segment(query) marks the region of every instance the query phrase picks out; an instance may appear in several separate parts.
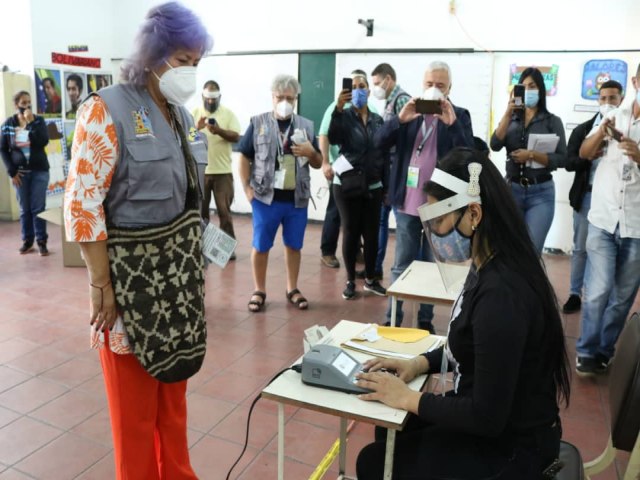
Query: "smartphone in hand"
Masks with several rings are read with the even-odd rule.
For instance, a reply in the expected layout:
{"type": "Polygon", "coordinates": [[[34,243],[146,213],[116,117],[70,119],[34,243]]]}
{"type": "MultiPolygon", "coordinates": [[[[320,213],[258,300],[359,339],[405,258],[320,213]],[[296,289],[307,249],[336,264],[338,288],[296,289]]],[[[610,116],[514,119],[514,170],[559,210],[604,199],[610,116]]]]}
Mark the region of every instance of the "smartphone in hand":
{"type": "Polygon", "coordinates": [[[415,108],[417,113],[424,114],[442,114],[442,106],[440,100],[433,100],[415,99],[415,108]]]}
{"type": "Polygon", "coordinates": [[[350,77],[344,77],[342,80],[342,90],[345,90],[352,91],[353,87],[353,79],[350,77]]]}
{"type": "Polygon", "coordinates": [[[208,118],[207,121],[208,125],[212,126],[216,125],[217,122],[216,122],[215,118],[208,118]]]}
{"type": "Polygon", "coordinates": [[[515,84],[517,85],[514,85],[513,93],[514,103],[516,107],[522,108],[524,105],[525,88],[524,85],[520,84],[515,84]]]}
{"type": "Polygon", "coordinates": [[[619,142],[622,140],[623,134],[622,132],[618,130],[610,124],[607,124],[605,128],[607,135],[619,142]]]}

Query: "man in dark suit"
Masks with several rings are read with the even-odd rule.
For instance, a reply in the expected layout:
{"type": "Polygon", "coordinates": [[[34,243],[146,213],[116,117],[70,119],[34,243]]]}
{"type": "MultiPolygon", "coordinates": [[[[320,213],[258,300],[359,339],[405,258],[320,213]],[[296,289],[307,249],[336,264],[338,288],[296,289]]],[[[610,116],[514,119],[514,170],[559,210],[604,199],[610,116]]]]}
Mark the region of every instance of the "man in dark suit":
{"type": "MultiPolygon", "coordinates": [[[[416,208],[426,202],[426,196],[423,191],[424,183],[430,179],[438,160],[456,146],[473,147],[474,143],[470,114],[467,110],[453,105],[448,97],[452,87],[450,67],[444,62],[432,62],[425,72],[423,84],[427,96],[441,100],[442,114],[420,114],[416,112],[415,99],[409,100],[397,116],[386,122],[376,133],[374,140],[375,146],[386,149],[396,146],[397,161],[391,167],[388,196],[396,218],[396,249],[391,281],[394,282],[414,260],[431,260],[431,254],[429,245],[422,232],[422,225],[416,208]]],[[[421,304],[418,316],[418,327],[432,331],[433,305],[421,304]]],[[[396,325],[401,324],[403,316],[402,302],[398,302],[396,325]]],[[[386,317],[390,320],[391,311],[390,306],[386,317]]]]}
{"type": "Polygon", "coordinates": [[[570,295],[567,301],[563,306],[563,313],[574,313],[580,310],[582,293],[583,281],[587,258],[586,243],[588,227],[587,217],[591,203],[591,191],[595,171],[602,153],[602,148],[595,159],[580,158],[579,154],[580,146],[594,126],[599,125],[605,115],[610,111],[618,107],[622,101],[622,85],[616,81],[611,80],[603,83],[599,91],[599,99],[600,111],[591,119],[577,126],[573,131],[570,137],[567,148],[568,157],[566,170],[575,172],[574,180],[569,193],[570,204],[574,210],[573,217],[573,247],[571,264],[570,295]]]}

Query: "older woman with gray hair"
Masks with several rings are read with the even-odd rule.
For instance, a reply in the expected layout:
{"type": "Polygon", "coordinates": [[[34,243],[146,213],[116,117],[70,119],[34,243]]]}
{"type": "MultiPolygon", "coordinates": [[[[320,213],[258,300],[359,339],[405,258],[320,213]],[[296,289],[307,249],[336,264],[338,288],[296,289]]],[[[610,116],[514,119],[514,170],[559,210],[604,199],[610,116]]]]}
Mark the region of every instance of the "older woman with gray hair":
{"type": "Polygon", "coordinates": [[[212,40],[199,18],[181,4],[171,2],[153,7],[147,14],[136,40],[135,51],[122,67],[122,83],[93,93],[78,110],[71,164],[65,192],[65,226],[68,237],[80,243],[89,274],[91,341],[100,353],[110,411],[117,479],[197,479],[189,460],[187,435],[186,380],[200,369],[205,355],[204,287],[197,162],[206,162],[206,147],[183,104],[196,92],[196,67],[204,53],[212,47],[212,40]]]}
{"type": "Polygon", "coordinates": [[[266,275],[269,252],[280,224],[282,228],[287,278],[286,297],[290,303],[302,311],[308,308],[308,302],[297,286],[304,235],[307,223],[307,209],[310,196],[310,167],[319,168],[323,162],[314,132],[313,122],[294,113],[300,87],[296,78],[289,75],[277,75],[272,84],[272,98],[273,110],[252,117],[249,126],[238,146],[241,155],[240,175],[247,198],[251,204],[253,213],[253,246],[251,258],[255,289],[248,303],[249,312],[259,312],[264,309],[266,298],[266,275]]]}

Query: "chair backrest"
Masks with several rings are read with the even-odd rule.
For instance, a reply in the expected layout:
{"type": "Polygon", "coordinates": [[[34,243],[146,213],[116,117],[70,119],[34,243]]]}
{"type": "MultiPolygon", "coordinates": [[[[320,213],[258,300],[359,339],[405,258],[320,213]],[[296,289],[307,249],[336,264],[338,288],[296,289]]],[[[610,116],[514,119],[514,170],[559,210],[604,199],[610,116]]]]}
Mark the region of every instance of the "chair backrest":
{"type": "Polygon", "coordinates": [[[632,450],[640,431],[640,316],[636,311],[627,322],[619,338],[616,355],[610,369],[609,382],[609,387],[611,422],[611,435],[614,448],[626,451],[632,450]]]}

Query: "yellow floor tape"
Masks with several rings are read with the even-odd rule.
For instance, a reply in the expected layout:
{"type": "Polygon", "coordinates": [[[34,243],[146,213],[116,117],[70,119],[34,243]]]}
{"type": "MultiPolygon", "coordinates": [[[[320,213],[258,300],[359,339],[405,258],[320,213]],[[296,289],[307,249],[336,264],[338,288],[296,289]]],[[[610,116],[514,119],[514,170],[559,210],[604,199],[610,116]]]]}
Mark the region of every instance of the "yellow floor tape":
{"type": "MultiPolygon", "coordinates": [[[[309,478],[309,480],[321,480],[326,473],[329,468],[339,454],[340,446],[340,439],[338,438],[318,465],[314,471],[309,478]]],[[[355,425],[355,421],[352,420],[348,426],[346,431],[347,436],[349,433],[355,425]]],[[[346,440],[348,443],[348,436],[346,440]]]]}

